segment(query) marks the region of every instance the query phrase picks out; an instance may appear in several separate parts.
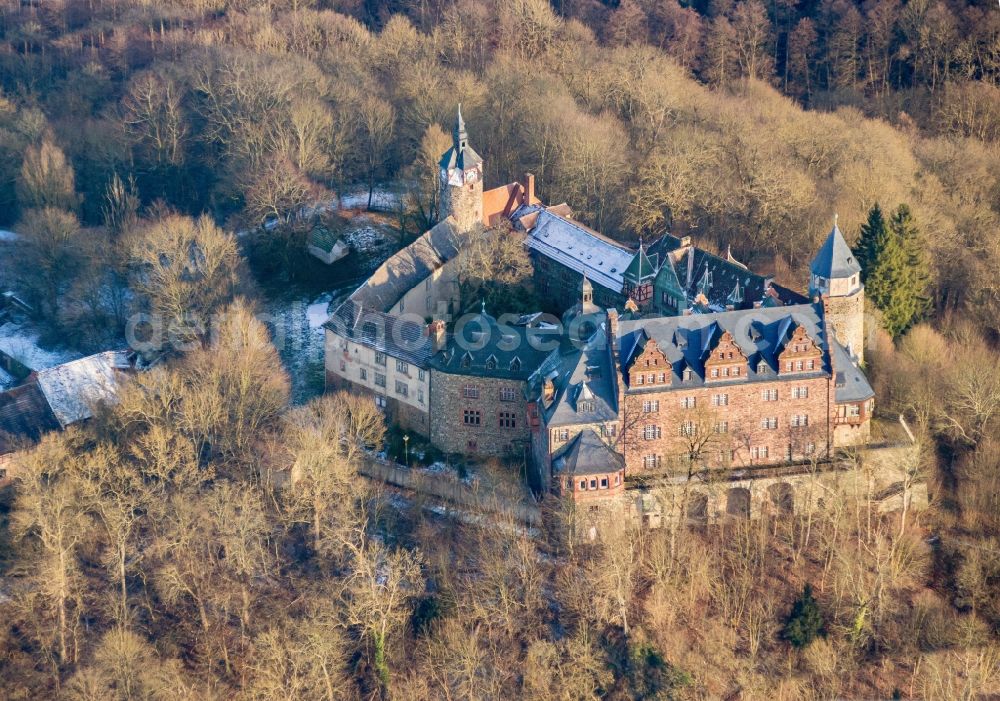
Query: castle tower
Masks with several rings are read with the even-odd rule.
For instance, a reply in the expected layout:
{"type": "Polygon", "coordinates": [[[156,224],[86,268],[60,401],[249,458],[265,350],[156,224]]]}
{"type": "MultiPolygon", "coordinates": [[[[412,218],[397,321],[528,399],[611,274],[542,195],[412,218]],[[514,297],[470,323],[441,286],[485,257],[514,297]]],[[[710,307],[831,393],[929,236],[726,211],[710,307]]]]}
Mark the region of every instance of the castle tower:
{"type": "Polygon", "coordinates": [[[839,229],[836,214],[833,228],[811,264],[811,273],[809,287],[810,297],[822,299],[824,309],[824,315],[835,336],[859,361],[863,363],[864,343],[864,288],[860,276],[861,268],[839,229]]]}
{"type": "Polygon", "coordinates": [[[652,299],[653,291],[653,282],[656,275],[656,267],[647,255],[644,247],[640,239],[639,250],[623,273],[623,294],[637,304],[640,308],[644,308],[652,299]]]}
{"type": "Polygon", "coordinates": [[[457,117],[453,133],[453,145],[443,156],[440,162],[440,219],[452,216],[461,232],[468,232],[482,223],[483,203],[483,160],[468,144],[468,136],[459,104],[457,117]]]}

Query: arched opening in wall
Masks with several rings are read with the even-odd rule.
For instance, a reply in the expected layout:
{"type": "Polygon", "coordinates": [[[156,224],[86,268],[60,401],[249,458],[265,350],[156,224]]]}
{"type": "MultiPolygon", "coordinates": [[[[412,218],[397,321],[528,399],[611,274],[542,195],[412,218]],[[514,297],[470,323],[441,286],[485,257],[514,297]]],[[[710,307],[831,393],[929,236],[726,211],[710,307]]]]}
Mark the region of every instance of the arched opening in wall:
{"type": "Polygon", "coordinates": [[[732,517],[747,520],[750,518],[750,507],[751,501],[749,489],[743,488],[732,488],[727,490],[726,503],[726,514],[732,517]]]}
{"type": "Polygon", "coordinates": [[[689,496],[686,511],[686,517],[693,525],[702,526],[707,525],[708,519],[708,495],[700,493],[694,493],[689,496]]]}
{"type": "Polygon", "coordinates": [[[794,514],[794,492],[792,486],[788,483],[774,483],[768,487],[768,493],[771,507],[774,514],[780,516],[789,516],[794,514]]]}

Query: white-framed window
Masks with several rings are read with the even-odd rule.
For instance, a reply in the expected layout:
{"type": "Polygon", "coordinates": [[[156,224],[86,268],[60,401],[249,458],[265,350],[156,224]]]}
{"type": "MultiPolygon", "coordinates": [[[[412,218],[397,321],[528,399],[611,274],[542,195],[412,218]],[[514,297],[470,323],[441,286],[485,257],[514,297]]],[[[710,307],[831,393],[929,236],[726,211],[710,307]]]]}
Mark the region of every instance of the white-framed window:
{"type": "Polygon", "coordinates": [[[717,368],[712,368],[711,373],[711,377],[715,378],[719,377],[719,369],[717,368]]]}
{"type": "Polygon", "coordinates": [[[688,437],[693,436],[697,433],[694,423],[689,421],[683,423],[680,427],[680,435],[688,437]]]}
{"type": "Polygon", "coordinates": [[[423,404],[425,400],[424,395],[424,390],[422,389],[418,389],[417,394],[418,402],[422,404],[423,404]]]}
{"type": "Polygon", "coordinates": [[[603,437],[608,438],[614,438],[617,434],[617,428],[616,424],[601,424],[601,433],[603,437]]]}
{"type": "Polygon", "coordinates": [[[658,382],[663,385],[666,381],[666,374],[662,372],[658,374],[658,382]]]}
{"type": "Polygon", "coordinates": [[[404,397],[408,397],[408,386],[406,382],[400,381],[396,381],[395,386],[396,395],[397,394],[404,397]]]}
{"type": "Polygon", "coordinates": [[[799,414],[791,416],[791,427],[805,427],[809,425],[809,420],[808,415],[797,415],[799,414]]]}
{"type": "Polygon", "coordinates": [[[644,427],[643,432],[643,436],[645,440],[652,440],[657,439],[661,437],[661,430],[660,426],[653,424],[649,424],[644,427]]]}
{"type": "Polygon", "coordinates": [[[376,352],[375,357],[375,363],[384,366],[387,364],[387,355],[383,352],[376,352]]]}
{"type": "Polygon", "coordinates": [[[396,359],[396,368],[397,372],[404,373],[404,374],[408,373],[409,368],[408,364],[404,361],[396,359]]]}
{"type": "Polygon", "coordinates": [[[769,367],[766,361],[763,360],[758,363],[757,368],[757,374],[767,374],[769,371],[769,367]]]}
{"type": "Polygon", "coordinates": [[[499,397],[500,401],[509,402],[515,401],[516,395],[514,389],[509,387],[502,387],[499,391],[499,397]]]}
{"type": "Polygon", "coordinates": [[[375,385],[379,387],[386,388],[386,375],[381,373],[375,373],[375,385]]]}
{"type": "Polygon", "coordinates": [[[472,385],[465,385],[463,388],[463,397],[469,399],[479,399],[479,390],[478,386],[472,385]]]}
{"type": "Polygon", "coordinates": [[[769,456],[769,450],[768,446],[753,446],[750,450],[751,460],[767,459],[769,456]]]}
{"type": "Polygon", "coordinates": [[[814,370],[815,368],[815,360],[811,358],[808,362],[808,369],[810,370],[814,370]]]}
{"type": "Polygon", "coordinates": [[[777,429],[778,423],[777,417],[765,417],[761,419],[761,428],[768,430],[773,430],[777,429]]]}
{"type": "Polygon", "coordinates": [[[367,381],[368,377],[368,373],[366,368],[360,368],[359,372],[360,374],[360,379],[363,381],[367,381]]]}
{"type": "Polygon", "coordinates": [[[647,400],[643,402],[643,412],[648,413],[659,412],[659,400],[647,400]]]}
{"type": "Polygon", "coordinates": [[[712,395],[712,406],[728,406],[729,402],[729,395],[726,393],[712,395]]]}
{"type": "Polygon", "coordinates": [[[801,387],[793,387],[791,393],[793,399],[803,399],[808,398],[808,386],[803,386],[801,387]]]}
{"type": "Polygon", "coordinates": [[[847,407],[847,415],[851,417],[856,417],[860,416],[860,409],[859,405],[853,404],[847,407]]]}
{"type": "Polygon", "coordinates": [[[425,371],[422,369],[418,369],[418,380],[422,382],[425,380],[426,374],[425,376],[425,371]]]}
{"type": "Polygon", "coordinates": [[[716,423],[714,427],[714,432],[719,434],[723,434],[728,433],[728,421],[721,421],[716,423]]]}
{"type": "Polygon", "coordinates": [[[635,382],[639,385],[644,385],[645,375],[640,373],[637,377],[635,382]]]}
{"type": "Polygon", "coordinates": [[[648,454],[643,457],[643,465],[645,469],[654,469],[660,466],[660,456],[655,454],[648,454]]]}
{"type": "Polygon", "coordinates": [[[680,404],[681,408],[687,409],[691,409],[695,408],[696,404],[696,398],[692,396],[688,396],[690,397],[685,397],[680,400],[680,404]]]}
{"type": "Polygon", "coordinates": [[[763,401],[778,401],[778,389],[763,389],[761,396],[763,401]]]}
{"type": "Polygon", "coordinates": [[[569,438],[569,430],[564,428],[560,429],[554,429],[553,434],[554,441],[559,442],[566,442],[569,438]]]}
{"type": "Polygon", "coordinates": [[[685,368],[683,371],[683,380],[685,381],[689,381],[692,377],[692,372],[691,368],[685,368]]]}

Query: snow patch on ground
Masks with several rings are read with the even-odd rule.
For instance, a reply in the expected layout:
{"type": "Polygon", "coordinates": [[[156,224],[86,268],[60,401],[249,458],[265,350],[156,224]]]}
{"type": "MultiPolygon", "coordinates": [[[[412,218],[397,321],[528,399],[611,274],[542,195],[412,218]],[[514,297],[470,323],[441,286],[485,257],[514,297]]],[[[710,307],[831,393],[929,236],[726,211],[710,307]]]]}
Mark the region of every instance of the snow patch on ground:
{"type": "MultiPolygon", "coordinates": [[[[372,209],[385,211],[392,210],[398,207],[401,201],[400,195],[387,189],[376,187],[372,194],[372,209]]],[[[340,207],[344,209],[366,209],[368,205],[368,188],[363,188],[348,193],[340,197],[340,207]]]]}
{"type": "Polygon", "coordinates": [[[8,230],[4,230],[0,229],[0,241],[7,242],[12,242],[18,240],[18,235],[14,232],[8,230]]]}
{"type": "Polygon", "coordinates": [[[46,369],[81,358],[82,354],[69,350],[48,350],[40,347],[38,335],[24,328],[17,324],[8,322],[0,326],[0,350],[32,370],[41,370],[46,369]]]}
{"type": "Polygon", "coordinates": [[[309,327],[312,329],[319,329],[328,319],[330,315],[329,305],[330,306],[331,295],[323,295],[316,301],[308,306],[306,311],[309,327]]]}
{"type": "Polygon", "coordinates": [[[397,244],[396,238],[380,226],[365,225],[344,232],[343,237],[353,250],[369,261],[375,261],[372,271],[395,251],[397,244]]]}

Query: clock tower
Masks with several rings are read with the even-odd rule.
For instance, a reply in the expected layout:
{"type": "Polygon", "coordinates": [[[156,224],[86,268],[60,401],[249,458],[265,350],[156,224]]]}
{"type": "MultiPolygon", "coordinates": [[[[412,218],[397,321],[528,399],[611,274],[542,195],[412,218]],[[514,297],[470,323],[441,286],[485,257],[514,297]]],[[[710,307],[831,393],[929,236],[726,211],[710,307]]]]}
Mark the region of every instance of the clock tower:
{"type": "Polygon", "coordinates": [[[468,145],[468,137],[459,104],[457,117],[453,133],[453,145],[443,156],[440,162],[440,215],[442,220],[449,216],[453,217],[460,232],[467,232],[482,224],[483,200],[483,159],[468,145]]]}

